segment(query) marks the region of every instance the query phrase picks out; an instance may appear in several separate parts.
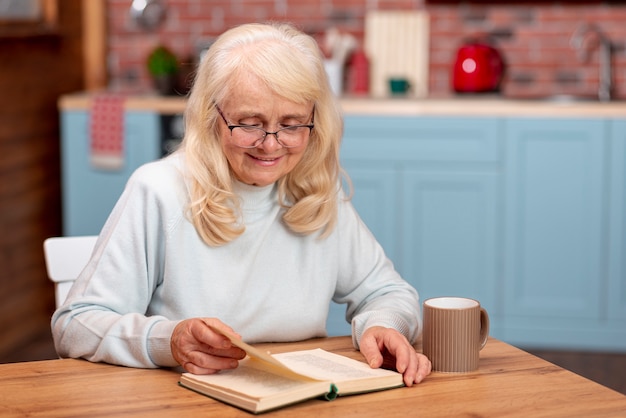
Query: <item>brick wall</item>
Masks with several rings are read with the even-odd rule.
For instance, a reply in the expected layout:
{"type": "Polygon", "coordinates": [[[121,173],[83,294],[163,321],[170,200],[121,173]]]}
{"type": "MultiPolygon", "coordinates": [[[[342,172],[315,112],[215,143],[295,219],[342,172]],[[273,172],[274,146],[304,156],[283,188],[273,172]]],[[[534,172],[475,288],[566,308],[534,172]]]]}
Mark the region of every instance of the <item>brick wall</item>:
{"type": "Polygon", "coordinates": [[[626,99],[626,4],[595,1],[552,2],[548,1],[505,3],[501,1],[469,3],[465,2],[430,2],[423,0],[166,0],[168,14],[157,31],[148,31],[141,28],[129,18],[129,0],[107,0],[109,9],[109,76],[111,87],[120,88],[139,87],[143,89],[152,87],[143,63],[150,49],[160,43],[167,45],[186,62],[213,37],[231,26],[247,22],[273,20],[290,21],[309,33],[320,37],[331,25],[353,34],[359,39],[363,40],[364,16],[368,10],[403,10],[425,9],[430,13],[431,25],[429,90],[432,96],[450,95],[450,74],[458,46],[469,36],[490,35],[504,55],[508,65],[502,93],[514,97],[561,93],[596,94],[598,87],[598,48],[593,47],[593,36],[587,38],[590,51],[589,61],[582,62],[570,44],[571,36],[582,22],[595,23],[616,44],[613,62],[615,94],[626,99]]]}

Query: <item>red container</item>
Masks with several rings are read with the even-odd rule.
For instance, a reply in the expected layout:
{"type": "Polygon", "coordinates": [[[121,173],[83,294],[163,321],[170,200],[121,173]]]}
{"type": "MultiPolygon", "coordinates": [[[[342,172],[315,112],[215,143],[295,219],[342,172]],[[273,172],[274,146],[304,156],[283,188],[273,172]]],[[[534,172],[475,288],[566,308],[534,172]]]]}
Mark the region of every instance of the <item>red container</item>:
{"type": "Polygon", "coordinates": [[[358,48],[352,55],[348,68],[349,68],[348,75],[348,86],[347,90],[350,94],[361,95],[366,95],[369,91],[369,61],[364,51],[358,48]]]}
{"type": "Polygon", "coordinates": [[[470,93],[493,92],[499,91],[504,71],[504,63],[501,55],[497,49],[487,43],[479,42],[469,42],[458,49],[453,71],[453,87],[454,91],[462,93],[470,93]]]}

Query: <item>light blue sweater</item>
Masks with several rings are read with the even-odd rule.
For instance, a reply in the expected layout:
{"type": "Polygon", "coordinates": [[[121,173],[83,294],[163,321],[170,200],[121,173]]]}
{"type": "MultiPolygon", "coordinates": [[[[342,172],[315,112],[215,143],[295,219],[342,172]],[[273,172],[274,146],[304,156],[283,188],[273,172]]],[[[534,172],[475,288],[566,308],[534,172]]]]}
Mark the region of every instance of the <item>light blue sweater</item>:
{"type": "Polygon", "coordinates": [[[145,165],[134,173],[101,232],[91,260],[74,285],[65,303],[52,316],[52,329],[57,351],[63,357],[76,357],[134,367],[164,367],[176,365],[170,350],[170,335],[180,320],[193,317],[216,317],[233,328],[248,342],[273,342],[301,340],[326,335],[325,326],[330,300],[347,304],[347,320],[352,322],[353,340],[356,348],[364,330],[375,324],[395,328],[414,342],[422,325],[417,292],[399,276],[375,239],[357,215],[351,203],[341,200],[338,209],[338,224],[329,237],[320,240],[319,234],[304,236],[293,233],[283,224],[275,186],[259,187],[238,184],[236,192],[242,197],[242,214],[246,229],[243,235],[222,247],[210,247],[203,242],[185,215],[188,195],[181,169],[182,159],[179,154],[145,165]]]}

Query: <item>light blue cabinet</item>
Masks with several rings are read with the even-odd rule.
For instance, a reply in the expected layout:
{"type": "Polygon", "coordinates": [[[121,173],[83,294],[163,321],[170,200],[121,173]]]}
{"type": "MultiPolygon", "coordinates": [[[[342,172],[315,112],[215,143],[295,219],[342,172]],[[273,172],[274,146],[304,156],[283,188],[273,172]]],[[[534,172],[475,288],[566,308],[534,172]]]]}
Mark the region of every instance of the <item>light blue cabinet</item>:
{"type": "Polygon", "coordinates": [[[506,137],[505,184],[505,219],[504,230],[505,258],[503,279],[504,287],[504,329],[502,338],[515,344],[550,346],[575,345],[588,348],[598,347],[617,348],[626,341],[626,329],[621,329],[622,337],[612,340],[611,329],[605,321],[607,313],[606,300],[608,296],[606,258],[609,243],[607,239],[610,190],[607,177],[610,153],[609,120],[574,120],[516,119],[507,121],[506,137]],[[599,340],[596,336],[602,329],[605,336],[599,340]]]}
{"type": "MultiPolygon", "coordinates": [[[[520,346],[626,351],[626,121],[595,118],[490,118],[364,117],[348,116],[342,154],[343,163],[354,182],[356,208],[381,243],[401,274],[417,288],[423,300],[432,296],[459,295],[477,298],[488,310],[492,320],[492,335],[520,346]]],[[[339,321],[340,309],[333,306],[329,323],[330,332],[339,321]]]]}
{"type": "Polygon", "coordinates": [[[125,114],[124,125],[125,135],[123,165],[118,171],[92,167],[90,160],[90,131],[89,114],[87,110],[67,110],[61,113],[61,154],[62,176],[63,234],[69,236],[98,234],[122,191],[129,177],[136,168],[147,162],[155,160],[160,157],[159,115],[150,111],[132,111],[125,114]]]}
{"type": "MultiPolygon", "coordinates": [[[[449,295],[462,295],[478,299],[496,317],[497,262],[496,207],[498,200],[498,169],[500,158],[500,146],[497,136],[500,122],[491,118],[447,118],[367,117],[347,116],[342,151],[342,162],[352,181],[354,188],[353,202],[360,215],[375,235],[401,275],[418,289],[422,300],[432,296],[449,295]]],[[[330,334],[344,334],[349,330],[343,318],[343,308],[332,306],[328,326],[330,334]]]]}
{"type": "Polygon", "coordinates": [[[496,173],[474,171],[446,172],[420,171],[416,168],[408,171],[402,193],[405,197],[404,212],[401,218],[402,226],[400,259],[402,264],[401,272],[419,291],[422,300],[437,296],[462,296],[478,299],[493,317],[494,329],[498,321],[494,320],[500,314],[497,304],[497,273],[498,261],[497,228],[498,224],[497,209],[499,192],[496,173]]]}
{"type": "Polygon", "coordinates": [[[607,253],[608,263],[608,281],[606,302],[608,307],[607,320],[617,323],[619,333],[618,337],[623,341],[626,330],[626,120],[613,121],[609,126],[610,135],[609,152],[609,163],[608,174],[609,178],[608,215],[609,219],[608,238],[609,243],[607,253]]]}

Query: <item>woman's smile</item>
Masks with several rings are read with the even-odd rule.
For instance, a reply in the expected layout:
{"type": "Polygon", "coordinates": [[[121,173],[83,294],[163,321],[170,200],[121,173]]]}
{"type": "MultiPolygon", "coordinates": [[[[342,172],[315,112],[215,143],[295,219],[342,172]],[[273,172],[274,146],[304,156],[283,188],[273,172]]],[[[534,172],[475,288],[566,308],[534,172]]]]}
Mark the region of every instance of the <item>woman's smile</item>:
{"type": "Polygon", "coordinates": [[[248,154],[249,157],[259,162],[260,164],[265,165],[270,165],[279,160],[283,156],[271,157],[256,156],[252,154],[248,154]]]}

